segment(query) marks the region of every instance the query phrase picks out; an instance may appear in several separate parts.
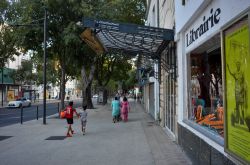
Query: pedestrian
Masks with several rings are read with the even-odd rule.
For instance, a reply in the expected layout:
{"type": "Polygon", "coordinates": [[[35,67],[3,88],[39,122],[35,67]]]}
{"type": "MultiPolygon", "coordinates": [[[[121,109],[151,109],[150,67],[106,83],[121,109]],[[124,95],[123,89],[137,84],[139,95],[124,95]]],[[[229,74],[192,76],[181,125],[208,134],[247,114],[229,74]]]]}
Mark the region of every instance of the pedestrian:
{"type": "Polygon", "coordinates": [[[66,114],[65,115],[68,125],[67,136],[68,137],[72,137],[72,136],[74,132],[74,130],[72,128],[73,121],[73,117],[74,113],[79,117],[79,114],[77,113],[75,108],[73,108],[73,101],[70,101],[68,106],[66,107],[64,111],[65,111],[66,114]]]}
{"type": "Polygon", "coordinates": [[[128,101],[126,97],[124,95],[123,101],[121,103],[121,112],[123,121],[126,122],[128,121],[128,113],[130,110],[129,102],[128,101]]]}
{"type": "Polygon", "coordinates": [[[79,116],[80,114],[81,124],[81,129],[84,136],[85,134],[86,128],[87,118],[87,114],[88,114],[86,110],[87,108],[87,106],[83,106],[83,110],[81,112],[80,110],[79,116]]]}
{"type": "Polygon", "coordinates": [[[118,97],[115,97],[115,98],[112,102],[111,104],[112,110],[113,123],[118,122],[119,121],[120,109],[120,100],[119,102],[118,97]]]}

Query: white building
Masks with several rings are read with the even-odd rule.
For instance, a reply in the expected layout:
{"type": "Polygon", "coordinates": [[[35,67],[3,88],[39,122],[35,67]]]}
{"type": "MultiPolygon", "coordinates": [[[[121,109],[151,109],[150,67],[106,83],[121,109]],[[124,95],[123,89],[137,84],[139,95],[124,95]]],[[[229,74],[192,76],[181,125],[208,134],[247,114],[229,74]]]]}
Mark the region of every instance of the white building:
{"type": "MultiPolygon", "coordinates": [[[[144,99],[146,109],[155,119],[159,121],[161,125],[172,137],[174,140],[176,133],[177,129],[176,118],[176,83],[176,62],[175,43],[171,41],[161,55],[161,60],[159,68],[159,61],[155,61],[154,66],[154,76],[149,79],[150,83],[144,87],[144,99]]],[[[154,1],[148,1],[147,18],[147,25],[150,26],[167,29],[175,29],[174,12],[174,0],[156,0],[154,1]]]]}
{"type": "Polygon", "coordinates": [[[158,67],[158,62],[154,62],[154,72],[159,76],[149,77],[149,83],[143,86],[143,103],[146,111],[152,115],[155,120],[159,120],[160,124],[173,139],[178,141],[179,144],[191,159],[194,164],[250,164],[250,113],[247,108],[250,103],[248,95],[248,88],[250,80],[249,69],[250,63],[249,42],[250,38],[249,27],[250,0],[238,0],[237,2],[233,0],[185,0],[180,1],[166,0],[148,0],[147,19],[147,25],[163,28],[175,30],[175,42],[170,42],[165,50],[161,53],[161,67],[158,67]]]}
{"type": "Polygon", "coordinates": [[[178,113],[178,142],[183,148],[195,164],[250,164],[250,135],[248,122],[250,117],[250,113],[243,107],[250,102],[245,96],[248,92],[245,84],[249,84],[249,72],[247,72],[250,63],[249,54],[249,14],[250,0],[185,0],[181,1],[175,1],[175,11],[176,31],[175,40],[177,44],[178,66],[178,113]],[[241,63],[241,71],[236,74],[238,65],[241,63]]]}

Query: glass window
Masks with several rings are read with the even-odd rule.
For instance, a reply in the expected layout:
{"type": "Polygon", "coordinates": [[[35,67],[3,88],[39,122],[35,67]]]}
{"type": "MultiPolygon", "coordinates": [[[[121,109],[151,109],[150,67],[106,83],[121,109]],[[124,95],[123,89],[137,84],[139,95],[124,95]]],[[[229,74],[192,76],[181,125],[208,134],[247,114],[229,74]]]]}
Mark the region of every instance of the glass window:
{"type": "Polygon", "coordinates": [[[166,73],[165,88],[166,97],[165,100],[166,104],[165,111],[165,126],[168,127],[171,132],[175,132],[175,126],[176,120],[175,122],[176,110],[176,72],[177,68],[176,64],[176,60],[175,43],[173,42],[172,41],[169,45],[167,53],[166,53],[164,58],[165,60],[165,65],[166,65],[168,69],[166,70],[167,74],[166,73]]]}
{"type": "Polygon", "coordinates": [[[219,136],[224,137],[224,120],[223,116],[224,111],[223,106],[222,80],[222,74],[221,51],[221,47],[209,52],[209,49],[205,46],[210,44],[210,41],[202,46],[196,51],[192,52],[190,56],[190,91],[189,89],[191,98],[190,103],[191,107],[188,115],[189,119],[210,131],[212,131],[216,134],[221,135],[219,136]]]}

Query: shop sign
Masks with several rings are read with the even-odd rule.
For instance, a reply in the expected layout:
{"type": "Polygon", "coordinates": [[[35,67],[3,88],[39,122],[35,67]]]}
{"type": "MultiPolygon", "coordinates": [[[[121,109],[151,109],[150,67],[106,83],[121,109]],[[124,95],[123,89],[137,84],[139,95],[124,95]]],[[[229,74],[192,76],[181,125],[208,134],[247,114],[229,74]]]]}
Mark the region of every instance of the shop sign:
{"type": "Polygon", "coordinates": [[[7,99],[8,101],[12,101],[15,100],[15,93],[14,92],[16,91],[12,90],[8,90],[7,93],[7,99]]]}
{"type": "Polygon", "coordinates": [[[208,16],[203,16],[203,19],[201,24],[196,28],[191,28],[189,32],[185,34],[186,43],[186,47],[190,46],[191,44],[197,40],[203,35],[211,29],[217,24],[218,24],[220,20],[221,10],[220,8],[217,8],[215,11],[212,7],[208,16]]]}
{"type": "Polygon", "coordinates": [[[247,163],[250,163],[250,98],[250,62],[249,39],[249,19],[247,15],[223,31],[224,53],[225,51],[224,58],[225,82],[225,103],[226,122],[225,124],[226,128],[225,137],[226,141],[225,146],[226,151],[227,151],[234,156],[247,163]]]}

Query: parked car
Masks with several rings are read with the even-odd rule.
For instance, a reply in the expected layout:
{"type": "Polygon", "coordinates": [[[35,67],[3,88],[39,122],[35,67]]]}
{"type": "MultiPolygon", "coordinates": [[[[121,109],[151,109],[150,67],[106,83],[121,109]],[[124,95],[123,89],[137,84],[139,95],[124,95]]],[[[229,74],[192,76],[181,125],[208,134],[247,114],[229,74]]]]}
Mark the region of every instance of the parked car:
{"type": "Polygon", "coordinates": [[[31,101],[29,99],[25,98],[21,98],[17,99],[15,101],[11,101],[8,103],[8,107],[10,107],[11,109],[11,107],[15,108],[20,107],[18,108],[23,107],[27,107],[31,106],[31,101]]]}
{"type": "Polygon", "coordinates": [[[94,94],[96,95],[93,95],[93,98],[98,98],[98,94],[94,94]]]}

